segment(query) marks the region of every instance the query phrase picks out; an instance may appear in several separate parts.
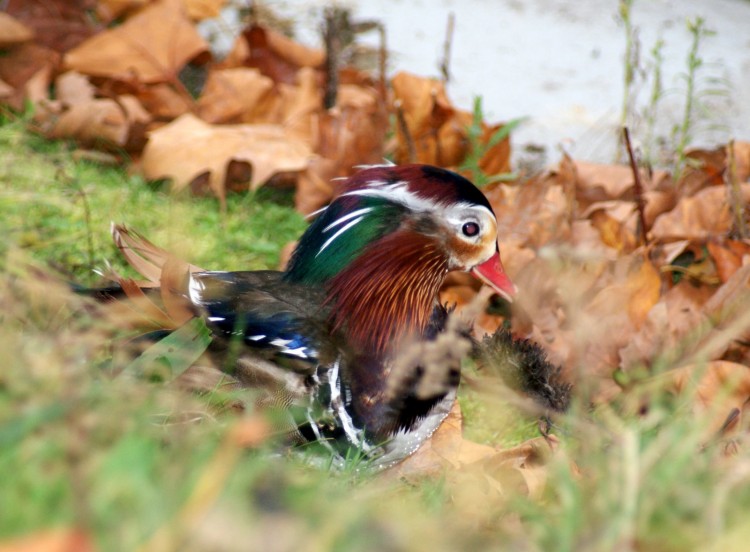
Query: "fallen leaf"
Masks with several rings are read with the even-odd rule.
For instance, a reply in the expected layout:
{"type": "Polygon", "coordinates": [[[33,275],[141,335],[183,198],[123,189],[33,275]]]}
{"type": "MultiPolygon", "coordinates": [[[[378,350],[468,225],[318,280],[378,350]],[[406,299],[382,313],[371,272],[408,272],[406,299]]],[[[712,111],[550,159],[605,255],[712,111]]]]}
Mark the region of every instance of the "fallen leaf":
{"type": "Polygon", "coordinates": [[[271,111],[268,104],[278,100],[271,94],[274,89],[274,84],[271,79],[262,75],[257,69],[245,68],[236,68],[211,71],[197,105],[199,117],[210,123],[269,122],[280,122],[268,119],[267,114],[271,111]]]}
{"type": "Polygon", "coordinates": [[[34,32],[28,27],[8,14],[0,11],[0,48],[8,48],[30,40],[34,37],[34,32]]]}
{"type": "Polygon", "coordinates": [[[94,99],[74,104],[67,110],[61,114],[48,133],[50,138],[72,138],[84,144],[124,147],[128,144],[132,127],[138,124],[145,126],[150,120],[150,115],[143,108],[134,96],[122,96],[116,99],[94,99]]]}
{"type": "MultiPolygon", "coordinates": [[[[427,79],[401,71],[392,78],[391,83],[397,108],[401,111],[408,131],[408,137],[401,125],[396,125],[398,145],[394,155],[398,164],[414,162],[436,164],[439,158],[445,158],[439,150],[441,144],[438,135],[442,127],[453,117],[455,110],[448,99],[443,84],[435,79],[427,79]]],[[[472,121],[470,113],[467,125],[472,121]]],[[[449,128],[448,132],[455,131],[455,128],[449,128]]],[[[465,133],[466,126],[460,129],[465,133]]]]}
{"type": "Polygon", "coordinates": [[[180,0],[157,0],[125,21],[122,25],[100,32],[66,53],[64,63],[66,67],[88,75],[124,80],[136,79],[144,83],[176,82],[177,74],[187,62],[208,51],[208,46],[188,18],[180,0]]]}
{"type": "Polygon", "coordinates": [[[222,7],[225,5],[227,0],[183,0],[187,10],[188,16],[194,21],[200,21],[204,19],[219,17],[222,7]]]}
{"type": "Polygon", "coordinates": [[[706,244],[708,251],[712,258],[721,282],[724,283],[742,266],[742,259],[737,255],[726,245],[710,239],[706,244]]]}
{"type": "Polygon", "coordinates": [[[649,310],[640,329],[631,335],[626,345],[619,350],[619,365],[626,369],[640,363],[650,364],[650,360],[662,354],[668,355],[684,347],[689,335],[707,321],[704,306],[713,293],[714,289],[701,285],[696,285],[687,279],[685,279],[665,293],[663,297],[649,310]]]}
{"type": "Polygon", "coordinates": [[[688,163],[675,187],[681,197],[693,196],[705,188],[713,186],[719,186],[723,184],[723,176],[726,165],[726,156],[727,152],[725,147],[717,147],[712,150],[700,149],[691,149],[686,152],[688,163]]]}
{"type": "Polygon", "coordinates": [[[151,133],[142,157],[142,169],[147,179],[172,178],[174,190],[182,190],[203,174],[208,173],[208,186],[223,203],[226,193],[226,178],[228,165],[231,160],[244,161],[252,164],[252,177],[249,183],[250,189],[255,190],[275,174],[282,172],[299,172],[304,171],[313,154],[307,145],[289,136],[282,127],[273,125],[210,125],[189,114],[185,114],[173,122],[151,133]]]}
{"type": "Polygon", "coordinates": [[[538,248],[551,242],[561,242],[567,239],[569,235],[568,221],[569,211],[564,189],[553,178],[540,177],[519,185],[499,185],[488,192],[487,197],[497,214],[498,222],[498,235],[501,242],[515,242],[522,246],[538,248]]]}
{"type": "Polygon", "coordinates": [[[316,156],[311,160],[307,169],[300,174],[297,183],[294,200],[296,210],[305,215],[309,215],[330,201],[334,194],[334,188],[331,181],[336,175],[337,165],[335,161],[316,156]]]}
{"type": "Polygon", "coordinates": [[[677,393],[685,394],[690,393],[695,398],[694,411],[699,418],[709,416],[708,430],[712,436],[726,436],[728,432],[737,433],[739,428],[748,429],[748,410],[750,406],[750,368],[740,364],[718,360],[704,364],[690,365],[674,371],[674,388],[677,393]],[[733,409],[738,415],[728,418],[733,409]]]}
{"type": "Polygon", "coordinates": [[[91,0],[6,0],[3,7],[5,11],[33,30],[37,44],[60,53],[66,52],[99,31],[102,27],[94,18],[90,17],[90,12],[94,7],[95,2],[91,0]]]}
{"type": "Polygon", "coordinates": [[[257,68],[265,75],[271,78],[274,82],[292,84],[296,81],[298,70],[303,67],[318,68],[322,66],[325,55],[322,50],[309,48],[274,31],[258,25],[252,25],[242,33],[248,47],[247,58],[242,61],[244,65],[257,68]]]}
{"type": "Polygon", "coordinates": [[[735,172],[734,177],[738,183],[743,183],[750,181],[750,142],[734,141],[734,152],[735,172]]]}
{"type": "MultiPolygon", "coordinates": [[[[47,98],[47,90],[51,81],[52,73],[59,63],[60,58],[59,54],[52,50],[31,42],[29,42],[13,48],[0,57],[0,79],[16,91],[5,101],[13,108],[19,110],[23,109],[25,100],[30,100],[28,85],[35,78],[43,78],[42,82],[36,83],[44,89],[43,97],[47,98]]],[[[35,99],[38,99],[38,93],[34,93],[35,99]]]]}
{"type": "MultiPolygon", "coordinates": [[[[727,192],[725,186],[713,186],[701,190],[693,196],[681,198],[674,209],[657,217],[651,231],[654,238],[663,241],[671,241],[681,239],[704,239],[714,235],[725,234],[731,227],[731,215],[727,200],[727,192]]],[[[741,187],[744,202],[750,201],[750,184],[746,184],[741,187]]]]}
{"type": "Polygon", "coordinates": [[[90,82],[87,76],[74,71],[68,71],[58,76],[55,81],[55,98],[65,105],[70,106],[78,104],[84,104],[95,99],[96,89],[90,82]]]}
{"type": "Polygon", "coordinates": [[[96,13],[99,18],[106,23],[110,22],[126,13],[142,8],[148,4],[150,0],[98,0],[96,3],[96,13]]]}
{"type": "Polygon", "coordinates": [[[170,121],[190,111],[193,106],[193,101],[183,93],[176,91],[172,85],[168,84],[157,84],[144,87],[137,91],[137,97],[141,103],[154,118],[166,121],[170,121]]]}

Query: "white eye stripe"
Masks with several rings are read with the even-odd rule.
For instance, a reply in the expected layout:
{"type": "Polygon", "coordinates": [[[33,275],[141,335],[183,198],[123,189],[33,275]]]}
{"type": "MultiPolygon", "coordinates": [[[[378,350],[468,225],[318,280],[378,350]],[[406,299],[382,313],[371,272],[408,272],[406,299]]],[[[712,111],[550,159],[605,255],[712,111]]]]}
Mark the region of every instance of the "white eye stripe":
{"type": "Polygon", "coordinates": [[[402,204],[411,210],[416,212],[437,211],[442,207],[440,204],[418,196],[408,190],[407,182],[403,181],[392,184],[388,184],[380,181],[375,181],[368,184],[367,188],[356,190],[341,195],[344,196],[361,196],[382,198],[393,202],[402,204]]]}
{"type": "Polygon", "coordinates": [[[375,209],[372,207],[368,207],[351,212],[346,215],[339,218],[333,222],[328,225],[322,232],[324,233],[348,220],[349,220],[358,216],[366,214],[370,212],[375,209]]]}
{"type": "Polygon", "coordinates": [[[360,216],[347,224],[341,228],[335,233],[322,245],[320,249],[316,255],[316,257],[320,255],[334,240],[346,231],[354,226],[363,220],[365,216],[360,216]]]}

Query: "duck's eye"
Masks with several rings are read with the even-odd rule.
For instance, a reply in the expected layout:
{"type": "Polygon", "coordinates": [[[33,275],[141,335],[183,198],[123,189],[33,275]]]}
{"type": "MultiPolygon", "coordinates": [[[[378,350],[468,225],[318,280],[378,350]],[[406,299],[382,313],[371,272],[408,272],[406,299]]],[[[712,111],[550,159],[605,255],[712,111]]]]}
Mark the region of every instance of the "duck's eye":
{"type": "Polygon", "coordinates": [[[466,222],[462,227],[462,231],[464,235],[468,237],[472,237],[478,235],[480,231],[480,227],[478,223],[474,222],[466,222]]]}

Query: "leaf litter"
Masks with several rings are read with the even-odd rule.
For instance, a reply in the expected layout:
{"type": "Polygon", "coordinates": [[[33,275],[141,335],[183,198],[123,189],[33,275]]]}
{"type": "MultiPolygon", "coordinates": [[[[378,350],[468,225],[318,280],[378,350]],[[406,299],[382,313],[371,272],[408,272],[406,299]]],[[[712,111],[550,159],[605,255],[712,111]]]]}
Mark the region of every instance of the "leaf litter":
{"type": "MultiPolygon", "coordinates": [[[[422,162],[458,169],[467,158],[472,114],[452,106],[442,81],[404,73],[397,74],[384,86],[377,76],[351,68],[343,69],[334,107],[323,108],[325,52],[302,45],[269,28],[250,24],[223,61],[214,60],[195,29],[195,20],[214,15],[222,2],[142,1],[96,3],[102,24],[123,17],[122,25],[93,24],[84,14],[90,2],[68,3],[55,33],[45,33],[51,22],[38,14],[44,3],[9,2],[7,13],[0,15],[0,102],[18,111],[27,101],[35,105],[35,128],[51,138],[71,138],[82,146],[121,154],[149,179],[170,178],[173,189],[213,194],[223,203],[227,193],[272,185],[294,185],[296,207],[305,214],[314,211],[336,195],[336,178],[350,175],[356,165],[378,163],[389,154],[399,163],[422,162]],[[206,83],[192,91],[179,76],[188,65],[203,70],[206,83]],[[396,133],[388,140],[391,119],[396,133]]],[[[679,176],[664,170],[642,171],[645,229],[639,226],[635,178],[630,167],[588,163],[564,156],[558,166],[484,188],[498,216],[500,247],[508,273],[521,290],[509,314],[480,314],[474,326],[477,337],[506,325],[514,334],[539,343],[573,386],[582,404],[610,404],[640,385],[655,385],[690,401],[696,416],[710,416],[706,439],[746,433],[750,356],[750,240],[736,222],[750,196],[750,143],[733,142],[724,148],[688,151],[689,165],[679,176]]],[[[391,474],[400,479],[451,471],[456,482],[478,476],[501,495],[510,487],[521,485],[527,494],[538,495],[544,482],[544,464],[559,453],[555,437],[537,438],[506,451],[463,439],[461,411],[457,406],[431,440],[391,474]]],[[[190,322],[178,302],[163,296],[161,308],[125,278],[117,277],[132,299],[137,296],[155,327],[173,328],[190,322]]],[[[478,166],[488,176],[510,173],[510,141],[491,142],[500,127],[481,120],[481,143],[486,149],[478,166]]],[[[158,251],[149,268],[137,260],[134,266],[152,282],[171,281],[195,267],[158,251]]],[[[443,300],[464,310],[478,294],[474,283],[451,276],[442,292],[443,300]]],[[[187,325],[187,339],[202,339],[202,329],[187,325]]],[[[117,244],[130,255],[133,241],[117,244]]],[[[190,351],[190,362],[199,355],[200,344],[190,351]]]]}

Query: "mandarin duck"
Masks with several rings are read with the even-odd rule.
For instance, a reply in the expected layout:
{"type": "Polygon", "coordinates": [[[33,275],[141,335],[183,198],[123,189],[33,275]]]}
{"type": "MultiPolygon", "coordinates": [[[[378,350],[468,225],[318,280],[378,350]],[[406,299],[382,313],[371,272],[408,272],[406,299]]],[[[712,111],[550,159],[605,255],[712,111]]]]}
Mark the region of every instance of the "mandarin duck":
{"type": "Polygon", "coordinates": [[[219,272],[190,272],[183,294],[197,314],[203,316],[214,337],[213,354],[240,385],[259,389],[258,405],[288,408],[293,418],[291,432],[297,442],[319,442],[331,452],[338,463],[354,448],[376,467],[389,466],[414,452],[438,427],[454,403],[460,372],[460,346],[448,340],[443,363],[436,377],[418,354],[409,362],[398,364],[405,349],[437,341],[445,332],[449,311],[439,301],[438,292],[449,271],[468,271],[509,301],[516,290],[502,267],[497,242],[497,220],[488,199],[469,180],[451,171],[425,165],[368,166],[344,181],[337,199],[321,210],[298,242],[285,271],[219,272]],[[431,385],[422,385],[429,372],[431,385]]]}

